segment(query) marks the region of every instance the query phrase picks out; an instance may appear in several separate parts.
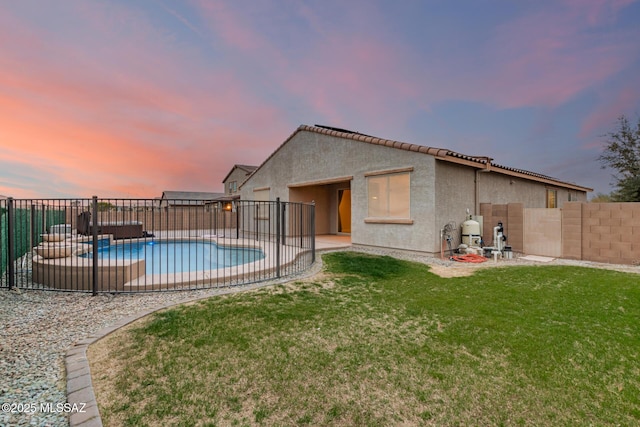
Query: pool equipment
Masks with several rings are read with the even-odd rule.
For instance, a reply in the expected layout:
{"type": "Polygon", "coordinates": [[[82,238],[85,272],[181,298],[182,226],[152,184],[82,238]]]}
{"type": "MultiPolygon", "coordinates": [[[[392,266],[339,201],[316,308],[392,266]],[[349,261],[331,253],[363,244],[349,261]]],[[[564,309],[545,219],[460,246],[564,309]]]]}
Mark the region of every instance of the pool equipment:
{"type": "Polygon", "coordinates": [[[471,215],[469,215],[468,219],[462,223],[462,232],[461,236],[462,244],[469,246],[481,246],[481,239],[480,222],[473,220],[471,215]]]}

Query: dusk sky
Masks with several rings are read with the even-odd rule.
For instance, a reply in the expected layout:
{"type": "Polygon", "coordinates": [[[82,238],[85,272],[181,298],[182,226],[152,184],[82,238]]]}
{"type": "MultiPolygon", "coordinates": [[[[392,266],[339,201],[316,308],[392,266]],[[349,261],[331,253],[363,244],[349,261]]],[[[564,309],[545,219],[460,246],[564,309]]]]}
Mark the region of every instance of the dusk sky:
{"type": "Polygon", "coordinates": [[[259,0],[249,1],[87,0],[0,0],[0,195],[16,197],[159,197],[164,190],[223,191],[222,180],[235,164],[260,165],[300,124],[322,124],[350,129],[370,135],[494,158],[497,164],[538,172],[595,189],[594,194],[611,192],[612,171],[602,170],[597,159],[605,142],[601,135],[616,129],[616,118],[624,114],[635,124],[640,114],[640,0],[478,0],[458,1],[364,0],[335,1],[259,0]]]}

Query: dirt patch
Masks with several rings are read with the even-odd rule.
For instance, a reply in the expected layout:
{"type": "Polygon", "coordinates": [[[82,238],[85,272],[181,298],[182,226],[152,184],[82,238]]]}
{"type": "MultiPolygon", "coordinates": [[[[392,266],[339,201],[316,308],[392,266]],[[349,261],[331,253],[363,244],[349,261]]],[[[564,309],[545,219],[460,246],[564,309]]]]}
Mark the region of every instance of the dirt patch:
{"type": "Polygon", "coordinates": [[[496,262],[489,260],[483,263],[476,264],[455,262],[448,265],[426,262],[430,267],[430,271],[439,276],[444,278],[459,277],[465,277],[473,275],[477,270],[487,268],[522,266],[530,265],[549,266],[572,266],[603,269],[629,273],[640,274],[640,267],[638,266],[601,263],[580,260],[554,259],[542,261],[537,261],[520,257],[515,259],[503,260],[496,262]]]}
{"type": "Polygon", "coordinates": [[[435,265],[430,265],[430,271],[435,274],[439,276],[444,278],[461,277],[466,277],[470,276],[481,267],[479,267],[476,265],[461,265],[449,266],[437,265],[433,264],[435,265]]]}

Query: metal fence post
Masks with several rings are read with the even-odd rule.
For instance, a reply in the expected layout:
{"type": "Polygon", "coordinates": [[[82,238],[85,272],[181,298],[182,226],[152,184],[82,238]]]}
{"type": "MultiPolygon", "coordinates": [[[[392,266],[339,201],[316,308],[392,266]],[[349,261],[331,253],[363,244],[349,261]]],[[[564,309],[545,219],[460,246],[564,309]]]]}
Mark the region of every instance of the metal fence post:
{"type": "Polygon", "coordinates": [[[286,231],[286,222],[285,222],[287,206],[288,202],[287,204],[286,202],[281,204],[281,225],[282,243],[286,245],[287,234],[286,231]]]}
{"type": "Polygon", "coordinates": [[[313,200],[310,206],[310,219],[311,225],[310,223],[311,237],[311,242],[312,260],[312,264],[315,263],[316,259],[315,238],[315,203],[313,200]]]}
{"type": "Polygon", "coordinates": [[[92,290],[93,296],[96,296],[98,292],[98,201],[97,196],[93,196],[92,201],[92,217],[89,222],[89,224],[93,223],[92,232],[92,253],[93,257],[92,274],[92,290]]]}
{"type": "Polygon", "coordinates": [[[36,233],[39,231],[37,225],[36,212],[36,208],[32,201],[30,208],[30,216],[31,214],[30,221],[31,221],[30,226],[30,239],[29,243],[31,248],[32,248],[36,245],[33,243],[37,241],[36,233]]]}
{"type": "Polygon", "coordinates": [[[15,268],[14,264],[15,250],[15,235],[14,212],[14,201],[12,197],[7,198],[7,205],[8,245],[7,249],[8,251],[7,261],[8,286],[10,290],[15,286],[15,268]]]}
{"type": "Polygon", "coordinates": [[[280,200],[279,196],[276,200],[276,277],[280,277],[281,274],[280,269],[280,241],[281,237],[280,235],[281,231],[280,222],[279,217],[280,219],[280,200]]]}
{"type": "Polygon", "coordinates": [[[240,206],[234,201],[232,201],[232,210],[235,210],[236,222],[236,239],[239,239],[239,233],[240,229],[239,220],[239,212],[240,206]]]}
{"type": "Polygon", "coordinates": [[[299,209],[300,213],[300,219],[299,217],[300,225],[300,231],[299,229],[300,235],[300,248],[304,248],[304,222],[303,218],[304,210],[304,205],[301,204],[299,209]]]}

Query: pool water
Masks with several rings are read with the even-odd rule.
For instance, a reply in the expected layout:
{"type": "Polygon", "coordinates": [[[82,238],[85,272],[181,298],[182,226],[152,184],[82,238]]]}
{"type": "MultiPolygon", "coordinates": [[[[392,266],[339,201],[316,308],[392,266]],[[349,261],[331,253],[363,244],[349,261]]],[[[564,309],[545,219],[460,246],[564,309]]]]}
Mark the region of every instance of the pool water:
{"type": "MultiPolygon", "coordinates": [[[[244,264],[260,260],[265,257],[262,250],[257,249],[219,246],[213,242],[191,241],[153,241],[149,242],[133,242],[104,246],[98,249],[98,258],[104,260],[133,260],[146,259],[146,274],[160,274],[210,270],[244,264]]],[[[92,257],[92,251],[81,255],[88,258],[92,257]]]]}

